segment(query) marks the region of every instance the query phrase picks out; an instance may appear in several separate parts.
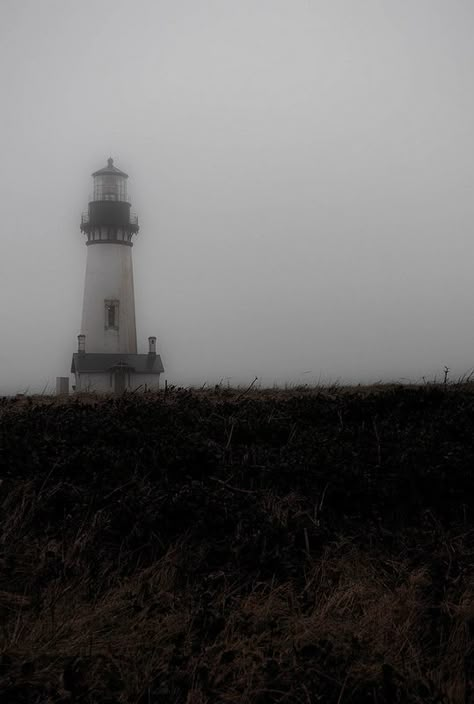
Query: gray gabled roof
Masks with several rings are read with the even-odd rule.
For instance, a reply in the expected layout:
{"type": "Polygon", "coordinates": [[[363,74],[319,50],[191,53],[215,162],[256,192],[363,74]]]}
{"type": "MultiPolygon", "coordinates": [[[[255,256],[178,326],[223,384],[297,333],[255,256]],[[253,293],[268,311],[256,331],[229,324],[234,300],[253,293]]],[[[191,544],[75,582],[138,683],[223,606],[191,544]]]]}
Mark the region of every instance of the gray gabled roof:
{"type": "Polygon", "coordinates": [[[107,372],[121,366],[127,368],[136,373],[158,374],[164,371],[160,355],[143,354],[109,353],[74,353],[71,368],[71,373],[90,373],[107,372]]]}
{"type": "Polygon", "coordinates": [[[128,178],[128,174],[122,171],[113,165],[113,159],[109,157],[108,161],[107,166],[97,171],[92,174],[93,177],[100,175],[119,175],[123,177],[128,178]]]}

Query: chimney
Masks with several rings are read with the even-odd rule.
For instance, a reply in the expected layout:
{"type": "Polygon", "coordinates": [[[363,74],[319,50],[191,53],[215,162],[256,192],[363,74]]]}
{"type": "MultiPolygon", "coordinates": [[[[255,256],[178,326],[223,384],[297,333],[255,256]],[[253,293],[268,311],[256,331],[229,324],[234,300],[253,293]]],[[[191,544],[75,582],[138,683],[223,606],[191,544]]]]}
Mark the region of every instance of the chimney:
{"type": "Polygon", "coordinates": [[[85,335],[83,334],[79,334],[78,337],[78,353],[81,354],[85,354],[85,335]]]}
{"type": "Polygon", "coordinates": [[[148,354],[153,356],[156,355],[156,337],[152,336],[151,335],[148,339],[149,345],[149,350],[148,354]]]}

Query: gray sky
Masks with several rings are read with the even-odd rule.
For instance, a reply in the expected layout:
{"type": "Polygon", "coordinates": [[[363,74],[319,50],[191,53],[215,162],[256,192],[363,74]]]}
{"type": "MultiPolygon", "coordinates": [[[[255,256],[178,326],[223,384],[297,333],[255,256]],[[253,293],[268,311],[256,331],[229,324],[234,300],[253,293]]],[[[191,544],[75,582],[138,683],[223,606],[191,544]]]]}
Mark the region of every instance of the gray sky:
{"type": "Polygon", "coordinates": [[[55,376],[67,374],[80,327],[86,247],[78,225],[92,187],[91,172],[105,165],[108,155],[130,175],[129,191],[142,228],[133,248],[139,348],[147,350],[147,335],[156,334],[169,382],[181,384],[227,382],[245,384],[258,375],[263,385],[337,381],[350,382],[441,377],[446,364],[454,377],[474,368],[474,137],[474,4],[469,0],[94,0],[0,0],[0,80],[2,91],[0,118],[0,190],[2,206],[0,393],[53,389],[55,376]]]}

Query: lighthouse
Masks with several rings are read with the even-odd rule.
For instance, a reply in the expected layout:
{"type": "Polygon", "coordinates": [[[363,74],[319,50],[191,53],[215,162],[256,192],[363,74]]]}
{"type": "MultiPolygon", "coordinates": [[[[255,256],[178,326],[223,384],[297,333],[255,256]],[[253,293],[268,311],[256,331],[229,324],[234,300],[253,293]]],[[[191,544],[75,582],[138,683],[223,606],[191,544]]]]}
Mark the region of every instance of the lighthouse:
{"type": "Polygon", "coordinates": [[[137,354],[137,343],[132,256],[133,239],[139,232],[138,217],[130,212],[131,206],[127,196],[127,174],[114,165],[113,159],[109,158],[105,167],[93,173],[93,196],[89,204],[87,213],[82,216],[81,231],[86,236],[87,256],[83,302],[81,332],[78,336],[78,350],[73,355],[71,371],[75,376],[75,391],[120,392],[139,389],[144,390],[158,388],[160,375],[163,371],[161,357],[156,354],[156,336],[148,337],[148,354],[137,354]]]}

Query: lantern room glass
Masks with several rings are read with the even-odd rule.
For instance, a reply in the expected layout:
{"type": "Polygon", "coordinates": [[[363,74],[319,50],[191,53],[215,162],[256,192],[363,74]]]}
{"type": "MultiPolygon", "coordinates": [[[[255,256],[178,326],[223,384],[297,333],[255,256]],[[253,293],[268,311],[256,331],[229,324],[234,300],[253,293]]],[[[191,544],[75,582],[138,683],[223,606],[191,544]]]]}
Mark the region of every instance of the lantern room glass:
{"type": "Polygon", "coordinates": [[[119,201],[126,202],[127,198],[126,177],[119,174],[102,174],[94,177],[94,201],[119,201]]]}

